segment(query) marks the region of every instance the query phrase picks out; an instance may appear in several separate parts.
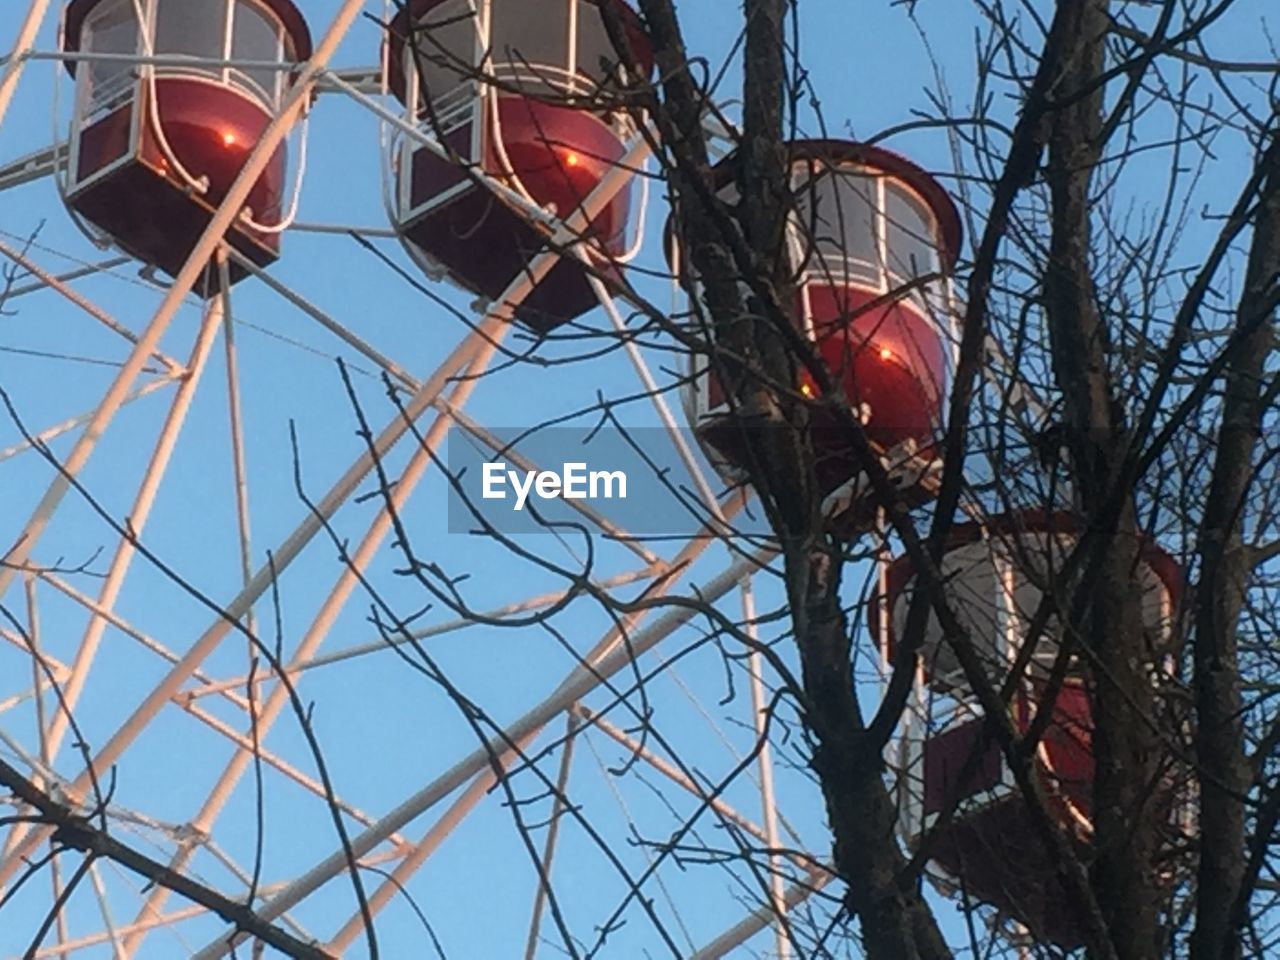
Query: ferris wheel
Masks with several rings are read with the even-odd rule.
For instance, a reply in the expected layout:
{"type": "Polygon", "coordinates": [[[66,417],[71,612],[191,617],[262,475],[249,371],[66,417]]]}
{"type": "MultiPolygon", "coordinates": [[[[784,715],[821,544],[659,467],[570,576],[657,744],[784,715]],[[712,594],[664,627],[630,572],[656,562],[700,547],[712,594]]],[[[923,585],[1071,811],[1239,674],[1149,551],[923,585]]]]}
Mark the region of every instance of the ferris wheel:
{"type": "MultiPolygon", "coordinates": [[[[549,955],[566,942],[585,953],[721,956],[743,944],[780,957],[832,878],[818,794],[766,710],[781,681],[763,657],[782,629],[756,609],[777,601],[769,549],[724,534],[751,511],[732,406],[708,362],[647,325],[637,289],[697,306],[701,288],[672,238],[646,226],[654,132],[605,97],[622,71],[610,27],[623,29],[635,69],[653,69],[641,20],[620,1],[427,0],[364,23],[362,0],[334,0],[332,22],[316,37],[293,0],[70,0],[53,35],[49,0],[32,0],[0,80],[0,120],[30,147],[0,159],[4,219],[3,386],[0,757],[55,801],[54,818],[11,821],[0,845],[0,883],[21,917],[56,916],[33,956],[224,956],[250,937],[228,905],[250,909],[281,949],[361,956],[371,925],[390,956],[416,955],[435,939],[471,956],[549,955]],[[522,429],[600,409],[603,398],[671,455],[667,484],[684,523],[635,531],[604,506],[560,500],[594,546],[550,523],[536,562],[516,563],[504,531],[464,537],[482,516],[461,510],[452,447],[533,469],[544,451],[522,429]],[[80,856],[56,816],[86,816],[151,866],[80,856]],[[226,899],[193,898],[145,873],[158,866],[226,899]],[[738,627],[734,655],[703,611],[710,606],[738,627]],[[679,281],[645,279],[669,261],[679,281]]],[[[907,501],[925,504],[937,486],[939,432],[956,339],[948,277],[960,249],[959,219],[944,190],[923,169],[887,150],[827,139],[791,144],[792,179],[802,199],[787,246],[800,278],[796,313],[907,501]]],[[[866,485],[833,425],[814,425],[832,528],[853,539],[877,522],[866,485]]],[[[905,836],[917,838],[954,775],[928,761],[926,726],[909,726],[893,753],[905,836]]],[[[884,672],[910,571],[882,562],[869,673],[884,672]]],[[[962,729],[960,684],[936,663],[918,680],[919,719],[945,694],[962,729]]],[[[1062,737],[1047,744],[1046,772],[1083,766],[1078,743],[1062,737]]],[[[1017,617],[1008,609],[990,656],[1007,656],[1017,617]]],[[[978,833],[999,795],[962,820],[978,833]]],[[[1088,817],[1066,787],[1062,817],[1088,817]]],[[[1007,582],[983,601],[998,605],[1022,587],[1007,582]]],[[[29,944],[0,938],[0,956],[21,955],[29,944]]],[[[1057,526],[1018,528],[1046,544],[1057,526]]],[[[1153,559],[1153,591],[1174,579],[1153,559]]]]}

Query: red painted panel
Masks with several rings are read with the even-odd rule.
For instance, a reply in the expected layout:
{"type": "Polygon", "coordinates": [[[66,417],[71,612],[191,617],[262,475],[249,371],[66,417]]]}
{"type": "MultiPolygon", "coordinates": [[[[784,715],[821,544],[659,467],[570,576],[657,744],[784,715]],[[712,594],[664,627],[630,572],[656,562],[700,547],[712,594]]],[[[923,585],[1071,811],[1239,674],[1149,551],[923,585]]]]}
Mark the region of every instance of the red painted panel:
{"type": "MultiPolygon", "coordinates": [[[[929,856],[952,876],[963,880],[970,898],[995,905],[1021,921],[1044,941],[1068,948],[1079,943],[1081,934],[1022,798],[1017,794],[991,798],[986,804],[964,810],[938,831],[929,856]]],[[[1047,728],[1033,765],[1049,796],[1069,800],[1077,812],[1088,818],[1093,785],[1094,761],[1091,750],[1092,723],[1088,695],[1083,683],[1068,679],[1055,700],[1053,723],[1047,728]]],[[[956,795],[960,773],[980,742],[982,720],[975,720],[932,736],[925,742],[924,812],[929,815],[949,808],[947,801],[956,795]]],[[[960,798],[972,801],[1000,780],[1003,763],[999,750],[992,744],[983,752],[974,775],[958,792],[960,798]]],[[[1082,842],[1081,824],[1065,803],[1058,803],[1050,810],[1058,821],[1082,842]]],[[[1019,733],[1027,731],[1034,716],[1031,701],[1021,694],[1012,708],[1019,733]]]]}
{"type": "MultiPolygon", "coordinates": [[[[430,149],[423,147],[413,153],[410,186],[410,205],[415,208],[448,191],[467,179],[467,173],[462,165],[439,157],[430,149]]],[[[445,144],[461,158],[467,160],[471,159],[472,124],[468,122],[451,131],[443,137],[445,144]]]]}
{"type": "MultiPolygon", "coordinates": [[[[431,255],[458,283],[495,300],[528,266],[529,260],[544,246],[545,238],[522,216],[501,202],[486,189],[463,190],[457,198],[412,222],[403,230],[407,240],[431,255]]],[[[591,309],[597,302],[582,266],[576,260],[561,259],[516,309],[516,318],[538,332],[546,332],[591,309]]],[[[607,276],[614,267],[605,264],[601,269],[607,276]]]]}
{"type": "Polygon", "coordinates": [[[997,786],[1001,782],[1002,760],[998,745],[993,741],[983,746],[983,721],[973,720],[950,728],[929,738],[924,745],[924,811],[926,815],[949,809],[952,801],[965,800],[997,786]],[[963,777],[967,764],[975,764],[968,777],[963,777]],[[974,759],[975,755],[981,748],[981,755],[974,759]]]}
{"type": "MultiPolygon", "coordinates": [[[[528,98],[507,95],[497,98],[501,140],[511,169],[538,205],[553,206],[562,220],[570,217],[609,171],[623,158],[623,144],[603,120],[585,110],[556,106],[528,98]]],[[[610,253],[621,254],[630,207],[630,191],[624,188],[591,223],[588,235],[598,238],[610,253]]],[[[498,152],[491,148],[490,153],[493,172],[502,173],[498,152]]]]}
{"type": "Polygon", "coordinates": [[[992,904],[1024,924],[1037,941],[1070,950],[1081,943],[1081,925],[1076,921],[1071,903],[1057,878],[1054,860],[1044,846],[1022,797],[1012,796],[947,825],[929,849],[930,858],[953,878],[962,879],[966,895],[973,901],[992,904]]]}
{"type": "MultiPolygon", "coordinates": [[[[265,109],[235,90],[222,85],[185,77],[163,77],[156,80],[157,110],[163,132],[174,155],[193,177],[207,176],[210,188],[203,198],[214,207],[224,198],[271,119],[265,109]]],[[[275,152],[249,194],[247,205],[259,223],[270,224],[279,222],[286,169],[286,147],[282,144],[275,152]]],[[[163,171],[167,163],[148,123],[143,126],[142,158],[149,164],[163,171]]]]}
{"type": "MultiPolygon", "coordinates": [[[[1086,817],[1091,815],[1095,762],[1092,750],[1093,723],[1088,692],[1079,681],[1068,681],[1055,697],[1053,721],[1044,733],[1042,754],[1047,761],[1044,778],[1049,795],[1062,796],[1086,817]]],[[[1030,724],[1030,710],[1024,708],[1023,730],[1030,724]]]]}
{"type": "MultiPolygon", "coordinates": [[[[807,285],[808,307],[817,350],[838,388],[855,411],[870,409],[864,428],[870,442],[885,451],[911,438],[923,452],[931,449],[941,425],[946,371],[946,347],[934,321],[906,302],[869,306],[880,294],[856,286],[807,285]]],[[[815,470],[821,492],[829,494],[857,475],[859,462],[845,418],[815,406],[810,425],[816,459],[815,470]]],[[[715,447],[730,464],[743,466],[745,454],[740,426],[726,420],[700,429],[703,441],[715,447]]],[[[709,371],[705,376],[709,411],[727,413],[722,385],[709,371]]],[[[816,393],[811,376],[800,374],[799,390],[816,393]]],[[[866,520],[856,510],[847,517],[851,532],[866,520]]],[[[796,318],[804,316],[805,302],[801,293],[797,293],[796,318]]],[[[903,491],[909,502],[925,498],[922,490],[903,491]]]]}
{"type": "Polygon", "coordinates": [[[856,410],[862,403],[870,407],[870,418],[865,425],[869,439],[887,449],[912,438],[923,448],[932,442],[940,426],[946,370],[945,347],[933,320],[927,319],[912,306],[902,302],[870,307],[879,294],[852,286],[811,285],[807,287],[817,346],[830,372],[856,410]]]}
{"type": "Polygon", "coordinates": [[[130,135],[134,104],[130,101],[83,129],[80,134],[76,176],[81,181],[111,163],[120,159],[131,151],[130,135]]]}

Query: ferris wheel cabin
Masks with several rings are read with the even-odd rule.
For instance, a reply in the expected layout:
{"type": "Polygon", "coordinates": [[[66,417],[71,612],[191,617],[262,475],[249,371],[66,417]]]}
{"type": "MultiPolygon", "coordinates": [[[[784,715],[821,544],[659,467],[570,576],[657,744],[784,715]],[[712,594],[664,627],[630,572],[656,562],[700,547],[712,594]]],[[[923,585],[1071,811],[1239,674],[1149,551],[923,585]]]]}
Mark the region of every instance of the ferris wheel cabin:
{"type": "MultiPolygon", "coordinates": [[[[405,122],[418,136],[400,134],[390,147],[394,173],[393,223],[412,255],[430,276],[449,280],[492,301],[528,270],[531,259],[547,250],[552,228],[577,213],[624,156],[637,135],[628,116],[599,109],[600,94],[620,77],[619,56],[607,32],[601,7],[606,4],[622,23],[634,61],[648,74],[653,55],[637,14],[622,0],[415,0],[390,23],[384,55],[390,89],[405,108],[405,122]]],[[[515,316],[535,330],[547,332],[596,306],[587,268],[567,250],[516,307],[515,316]]],[[[614,276],[627,252],[631,176],[610,178],[615,191],[573,242],[600,275],[614,276]]]]}
{"type": "MultiPolygon", "coordinates": [[[[889,765],[897,769],[902,831],[913,845],[931,831],[930,860],[947,886],[1016,918],[1038,938],[1068,950],[1082,943],[1082,931],[1046,849],[998,745],[985,736],[985,724],[968,681],[935,616],[930,614],[920,651],[921,716],[909,716],[889,754],[889,765]],[[938,820],[954,806],[954,816],[938,820]]],[[[1053,584],[1079,540],[1082,525],[1071,514],[1026,511],[954,527],[940,565],[950,603],[994,685],[1000,687],[1022,648],[1047,584],[1053,584]]],[[[1082,844],[1091,837],[1094,770],[1092,706],[1083,668],[1073,661],[1054,700],[1052,718],[1038,744],[1032,768],[1058,824],[1082,844]]],[[[1153,650],[1172,652],[1173,618],[1180,592],[1181,572],[1175,560],[1149,540],[1143,543],[1134,577],[1142,599],[1142,617],[1153,650]]],[[[910,559],[903,555],[888,567],[884,595],[872,597],[869,620],[887,660],[892,660],[895,639],[904,629],[917,578],[910,559]]],[[[1008,707],[1013,728],[1020,736],[1028,731],[1044,698],[1062,627],[1051,617],[1029,661],[1021,687],[1012,696],[1008,707]]],[[[1172,787],[1160,790],[1150,813],[1175,819],[1177,798],[1172,787]]]]}
{"type": "MultiPolygon", "coordinates": [[[[788,226],[787,255],[797,281],[793,321],[814,348],[836,388],[861,422],[867,438],[907,502],[920,503],[932,497],[939,465],[933,444],[942,421],[951,351],[949,276],[959,251],[962,230],[954,203],[933,177],[903,157],[883,149],[845,141],[805,140],[790,144],[794,206],[788,226]]],[[[817,460],[816,470],[833,530],[850,535],[865,528],[875,516],[845,419],[815,405],[809,427],[817,460]]],[[[728,481],[737,483],[745,476],[745,424],[704,356],[696,356],[685,389],[685,410],[705,454],[728,481]]],[[[730,159],[719,164],[720,198],[732,205],[739,200],[730,159]]],[[[679,278],[691,295],[701,297],[696,271],[671,250],[679,278]]],[[[819,387],[802,371],[794,388],[806,397],[816,397],[819,387]]]]}
{"type": "MultiPolygon", "coordinates": [[[[90,55],[66,64],[75,79],[74,111],[70,134],[66,198],[72,210],[123,250],[173,276],[180,270],[275,113],[290,80],[287,67],[311,56],[311,36],[300,12],[290,0],[72,0],[65,10],[63,49],[90,55]]],[[[287,153],[282,143],[255,184],[240,217],[226,233],[227,242],[252,262],[264,267],[278,259],[287,153]]],[[[218,271],[209,269],[194,290],[210,296],[220,286],[218,271]]],[[[229,264],[232,282],[245,274],[233,261],[229,264]]]]}

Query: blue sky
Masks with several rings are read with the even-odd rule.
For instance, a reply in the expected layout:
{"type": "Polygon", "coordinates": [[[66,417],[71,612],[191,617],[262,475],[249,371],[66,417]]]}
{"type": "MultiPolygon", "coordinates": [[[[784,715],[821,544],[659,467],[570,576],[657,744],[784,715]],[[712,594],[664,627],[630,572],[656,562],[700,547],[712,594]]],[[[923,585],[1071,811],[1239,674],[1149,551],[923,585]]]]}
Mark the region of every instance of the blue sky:
{"type": "MultiPolygon", "coordinates": [[[[362,449],[334,361],[352,353],[262,285],[239,284],[233,298],[246,419],[255,565],[289,533],[306,511],[294,490],[288,429],[296,428],[306,491],[319,494],[362,449]]],[[[338,793],[376,817],[476,747],[476,736],[436,684],[385,652],[308,673],[303,685],[338,793]]],[[[831,135],[869,135],[925,109],[933,69],[905,9],[884,3],[813,0],[802,5],[802,50],[831,135]]],[[[493,795],[444,843],[408,888],[453,958],[510,956],[523,949],[535,879],[502,797],[493,795]]],[[[228,601],[239,587],[221,342],[217,345],[144,537],[145,544],[214,601],[228,601]]],[[[467,329],[346,237],[293,233],[272,273],[419,377],[431,372],[467,329]]],[[[110,381],[111,366],[34,356],[32,351],[119,361],[122,343],[48,291],[17,300],[0,320],[0,380],[30,427],[49,425],[94,405],[110,381]]],[[[587,601],[557,615],[550,630],[477,627],[433,638],[427,648],[465,695],[504,722],[546,695],[574,664],[561,643],[585,652],[610,625],[607,616],[587,601]]],[[[377,121],[362,108],[334,93],[314,109],[300,220],[384,227],[377,121]]],[[[738,752],[749,744],[747,695],[741,668],[735,669],[731,703],[720,654],[704,644],[650,686],[656,726],[702,774],[716,781],[733,768],[734,756],[700,714],[709,713],[738,752]]],[[[206,726],[171,705],[119,764],[118,801],[172,824],[190,820],[231,749],[206,726]]],[[[518,601],[562,585],[492,544],[445,530],[446,485],[433,470],[403,513],[418,555],[465,579],[458,587],[477,610],[518,601]]],[[[466,409],[482,425],[516,428],[640,389],[623,355],[570,365],[513,367],[482,381],[466,409]]],[[[650,841],[666,837],[693,802],[650,772],[604,775],[584,742],[576,755],[569,793],[632,869],[643,868],[644,850],[626,842],[628,814],[650,841]]],[[[652,895],[683,950],[686,944],[665,898],[668,892],[695,945],[734,923],[761,894],[714,866],[669,866],[652,895]]],[[[164,390],[123,410],[85,472],[85,484],[115,517],[125,515],[172,391],[164,390]]],[[[163,673],[160,663],[117,630],[109,630],[78,712],[93,747],[99,745],[163,673]]],[[[276,772],[267,774],[266,883],[298,874],[336,846],[322,806],[276,772]]],[[[57,273],[105,256],[76,232],[48,179],[0,195],[0,238],[10,244],[42,224],[32,257],[57,273]]],[[[212,622],[200,601],[139,559],[116,607],[126,620],[179,652],[212,622]]],[[[556,887],[572,929],[587,938],[623,895],[619,878],[580,828],[566,825],[556,861],[556,887]]],[[[281,577],[282,647],[296,644],[340,571],[334,545],[322,537],[281,577]]],[[[0,135],[0,163],[49,144],[54,106],[54,65],[30,65],[0,135]]],[[[109,531],[81,499],[69,496],[36,555],[45,563],[104,565],[114,544],[109,531]]],[[[971,83],[973,21],[962,3],[921,0],[915,10],[961,103],[971,83]]],[[[130,327],[139,330],[161,297],[127,265],[75,287],[130,327]]],[[[740,27],[739,5],[717,0],[687,0],[680,7],[691,49],[719,65],[740,27]]],[[[0,462],[1,540],[8,543],[49,479],[49,469],[29,453],[0,462]]],[[[810,849],[824,855],[827,843],[817,789],[802,773],[779,771],[779,804],[810,849]]],[[[84,613],[46,584],[38,589],[43,643],[53,655],[70,660],[84,627],[84,613]]],[[[214,838],[243,865],[253,861],[253,781],[245,779],[217,823],[214,838]]],[[[385,957],[426,956],[426,939],[412,910],[398,898],[378,923],[385,957]]],[[[309,930],[324,938],[354,909],[349,884],[334,882],[296,913],[309,930]]],[[[421,607],[425,594],[395,572],[405,559],[383,545],[370,577],[401,613],[421,607]]],[[[633,903],[605,956],[665,955],[653,928],[633,903]]],[[[367,596],[357,592],[336,622],[321,652],[376,638],[367,596]]],[[[140,957],[170,957],[210,939],[220,925],[198,920],[149,936],[140,957]]],[[[951,168],[943,134],[926,129],[888,142],[932,170],[951,168]]],[[[379,28],[366,18],[350,32],[334,64],[342,68],[376,63],[379,28]]],[[[294,719],[285,713],[265,745],[310,775],[315,771],[294,719]]],[[[362,404],[376,425],[394,416],[367,361],[356,360],[354,378],[362,404]]],[[[172,325],[163,348],[183,360],[199,323],[199,305],[188,302],[172,325]]],[[[334,525],[338,536],[358,540],[378,504],[367,499],[344,506],[334,525]]],[[[655,189],[639,266],[661,269],[658,237],[666,206],[655,189]]],[[[116,923],[132,921],[139,900],[128,879],[106,870],[116,923]]],[[[233,638],[204,665],[215,678],[244,674],[244,642],[233,638]]],[[[26,684],[27,659],[5,644],[0,661],[1,700],[26,684]]],[[[73,936],[102,927],[93,899],[82,890],[69,913],[73,936]]],[[[0,712],[0,728],[32,748],[31,710],[0,712]]],[[[690,579],[703,584],[728,564],[727,552],[716,546],[698,563],[690,579]]],[[[600,550],[600,577],[635,568],[634,558],[611,546],[600,550]]],[[[304,10],[317,38],[338,6],[336,0],[308,0],[304,10]]],[[[198,874],[215,885],[236,889],[225,870],[205,851],[195,861],[198,874]]],[[[744,779],[725,798],[754,819],[760,802],[744,779]]],[[[1242,58],[1266,55],[1256,32],[1223,38],[1242,58]]],[[[47,882],[39,879],[17,904],[32,915],[48,902],[47,882]]],[[[5,924],[0,956],[22,952],[25,924],[5,924]]],[[[647,403],[633,403],[618,413],[631,426],[656,423],[647,403]]],[[[203,701],[213,715],[241,727],[244,714],[211,696],[203,701]]],[[[696,624],[659,648],[667,658],[699,640],[696,624]]],[[[20,4],[0,10],[0,42],[15,34],[20,4]]],[[[609,766],[624,757],[619,747],[597,735],[590,742],[609,766]]],[[[657,304],[670,303],[669,283],[636,280],[657,304]]],[[[465,312],[470,299],[439,283],[430,288],[465,312]]],[[[453,617],[437,603],[415,625],[442,624],[453,617]]],[[[706,817],[698,832],[710,847],[727,841],[706,817]]],[[[394,241],[380,240],[380,250],[417,275],[394,241]]],[[[530,548],[567,561],[550,538],[538,537],[530,548]]],[[[80,769],[65,745],[55,767],[72,776],[80,769]]],[[[12,424],[0,417],[0,450],[18,441],[12,424]]],[[[523,773],[514,783],[525,796],[541,792],[534,777],[523,773]]],[[[775,583],[759,585],[762,609],[778,602],[775,583]]],[[[123,836],[160,857],[147,831],[123,836]]],[[[65,577],[87,593],[98,589],[92,574],[65,577]]],[[[669,352],[649,351],[655,372],[672,365],[669,352]]],[[[417,839],[442,805],[404,832],[417,839]]],[[[730,71],[721,97],[737,97],[738,75],[730,71]]],[[[865,568],[848,573],[850,592],[862,589],[865,568]]],[[[55,46],[52,16],[38,47],[55,46]]],[[[534,822],[546,817],[546,802],[524,811],[534,822]]],[[[387,461],[397,471],[408,454],[399,448],[387,461]]],[[[20,590],[0,599],[21,610],[20,590]]],[[[772,623],[761,630],[767,640],[783,630],[772,623]]],[[[61,123],[70,88],[63,82],[61,123]]],[[[780,751],[794,761],[796,742],[780,751]]],[[[540,766],[555,774],[555,755],[540,766]]],[[[110,956],[99,946],[83,956],[110,956]]]]}

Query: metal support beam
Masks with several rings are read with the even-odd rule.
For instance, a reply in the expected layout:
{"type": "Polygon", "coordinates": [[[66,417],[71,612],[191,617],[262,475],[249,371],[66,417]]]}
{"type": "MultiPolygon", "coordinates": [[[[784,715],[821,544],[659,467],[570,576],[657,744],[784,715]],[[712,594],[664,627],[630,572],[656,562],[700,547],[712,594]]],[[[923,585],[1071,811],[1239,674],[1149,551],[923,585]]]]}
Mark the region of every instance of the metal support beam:
{"type": "MultiPolygon", "coordinates": [[[[691,956],[688,960],[716,960],[727,955],[747,940],[768,926],[776,916],[774,909],[770,904],[753,912],[733,927],[691,956]]],[[[836,876],[831,870],[813,870],[805,883],[795,884],[787,889],[784,896],[786,908],[792,909],[826,886],[836,876]]]]}
{"type": "MultiPolygon", "coordinates": [[[[615,637],[601,650],[586,658],[592,667],[576,667],[549,697],[506,728],[505,732],[465,758],[396,807],[376,825],[349,840],[353,855],[361,857],[392,833],[404,827],[488,766],[494,754],[501,756],[510,751],[510,743],[519,741],[543,728],[551,720],[649,650],[667,636],[694,618],[702,605],[715,602],[768,560],[771,550],[740,560],[689,599],[690,603],[680,605],[651,626],[631,636],[629,645],[619,646],[615,637]]],[[[264,921],[276,918],[347,867],[346,853],[339,849],[298,879],[264,905],[258,914],[264,921]]],[[[196,954],[194,960],[214,960],[225,955],[237,941],[234,931],[227,931],[196,954]]]]}
{"type": "Polygon", "coordinates": [[[17,33],[3,72],[0,76],[0,127],[11,102],[24,67],[50,5],[50,0],[32,0],[17,33]]]}

